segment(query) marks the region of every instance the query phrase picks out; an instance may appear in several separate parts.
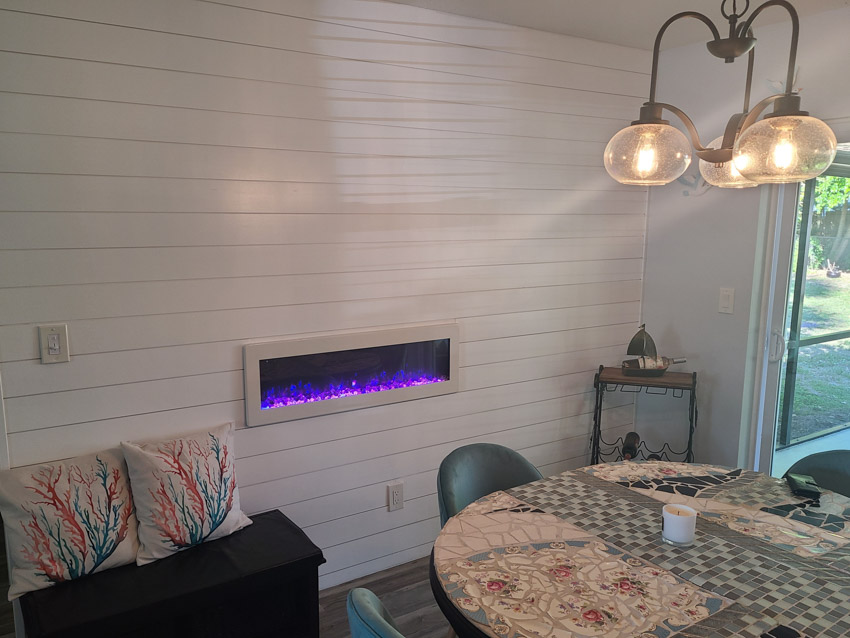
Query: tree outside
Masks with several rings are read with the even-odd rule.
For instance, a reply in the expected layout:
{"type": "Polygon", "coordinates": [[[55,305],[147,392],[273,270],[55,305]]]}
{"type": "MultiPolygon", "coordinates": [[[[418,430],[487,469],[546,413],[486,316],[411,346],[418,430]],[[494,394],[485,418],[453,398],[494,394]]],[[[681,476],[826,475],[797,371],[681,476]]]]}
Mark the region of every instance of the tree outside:
{"type": "Polygon", "coordinates": [[[827,268],[833,264],[844,271],[850,271],[850,221],[848,213],[850,209],[850,179],[842,177],[829,176],[816,179],[811,235],[810,258],[809,266],[813,268],[827,268]]]}

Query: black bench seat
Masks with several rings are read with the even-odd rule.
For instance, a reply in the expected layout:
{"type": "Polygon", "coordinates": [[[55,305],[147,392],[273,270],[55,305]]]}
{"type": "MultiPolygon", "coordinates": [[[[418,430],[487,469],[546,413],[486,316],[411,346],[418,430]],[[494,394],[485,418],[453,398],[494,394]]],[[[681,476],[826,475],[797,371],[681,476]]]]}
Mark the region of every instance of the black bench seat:
{"type": "Polygon", "coordinates": [[[304,532],[278,510],[252,516],[253,524],[225,538],[205,543],[144,566],[127,565],[27,594],[20,598],[27,638],[117,637],[162,638],[195,636],[212,637],[293,636],[318,637],[318,566],[325,562],[321,550],[311,542],[304,532]]]}

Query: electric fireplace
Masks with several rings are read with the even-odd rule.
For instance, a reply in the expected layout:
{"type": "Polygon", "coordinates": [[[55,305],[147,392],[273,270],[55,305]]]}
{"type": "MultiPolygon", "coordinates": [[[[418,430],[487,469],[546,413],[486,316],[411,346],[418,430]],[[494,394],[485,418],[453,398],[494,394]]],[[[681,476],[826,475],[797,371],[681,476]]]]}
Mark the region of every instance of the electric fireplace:
{"type": "Polygon", "coordinates": [[[249,344],[243,347],[246,417],[247,426],[268,424],[457,392],[458,385],[458,325],[450,323],[341,334],[249,344]]]}

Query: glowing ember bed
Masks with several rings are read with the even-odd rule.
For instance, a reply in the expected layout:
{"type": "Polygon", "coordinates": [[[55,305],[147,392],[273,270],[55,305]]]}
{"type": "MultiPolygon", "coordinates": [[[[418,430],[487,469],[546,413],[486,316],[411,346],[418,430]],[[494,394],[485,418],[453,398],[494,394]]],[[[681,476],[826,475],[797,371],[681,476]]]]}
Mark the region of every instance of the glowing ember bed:
{"type": "Polygon", "coordinates": [[[274,423],[435,396],[458,391],[458,326],[450,323],[282,340],[245,345],[243,352],[245,381],[246,424],[250,426],[274,423]]]}

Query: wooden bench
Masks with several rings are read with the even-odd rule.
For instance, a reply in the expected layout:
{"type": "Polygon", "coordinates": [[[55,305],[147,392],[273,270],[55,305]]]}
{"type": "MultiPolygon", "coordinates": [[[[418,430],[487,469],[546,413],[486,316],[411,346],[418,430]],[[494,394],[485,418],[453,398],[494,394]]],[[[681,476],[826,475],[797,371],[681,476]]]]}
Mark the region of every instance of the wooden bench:
{"type": "Polygon", "coordinates": [[[144,566],[129,565],[109,570],[22,596],[20,602],[27,638],[105,638],[248,637],[261,636],[318,637],[318,566],[325,562],[321,550],[311,542],[304,532],[278,510],[252,516],[253,524],[225,538],[205,543],[144,566]]]}

